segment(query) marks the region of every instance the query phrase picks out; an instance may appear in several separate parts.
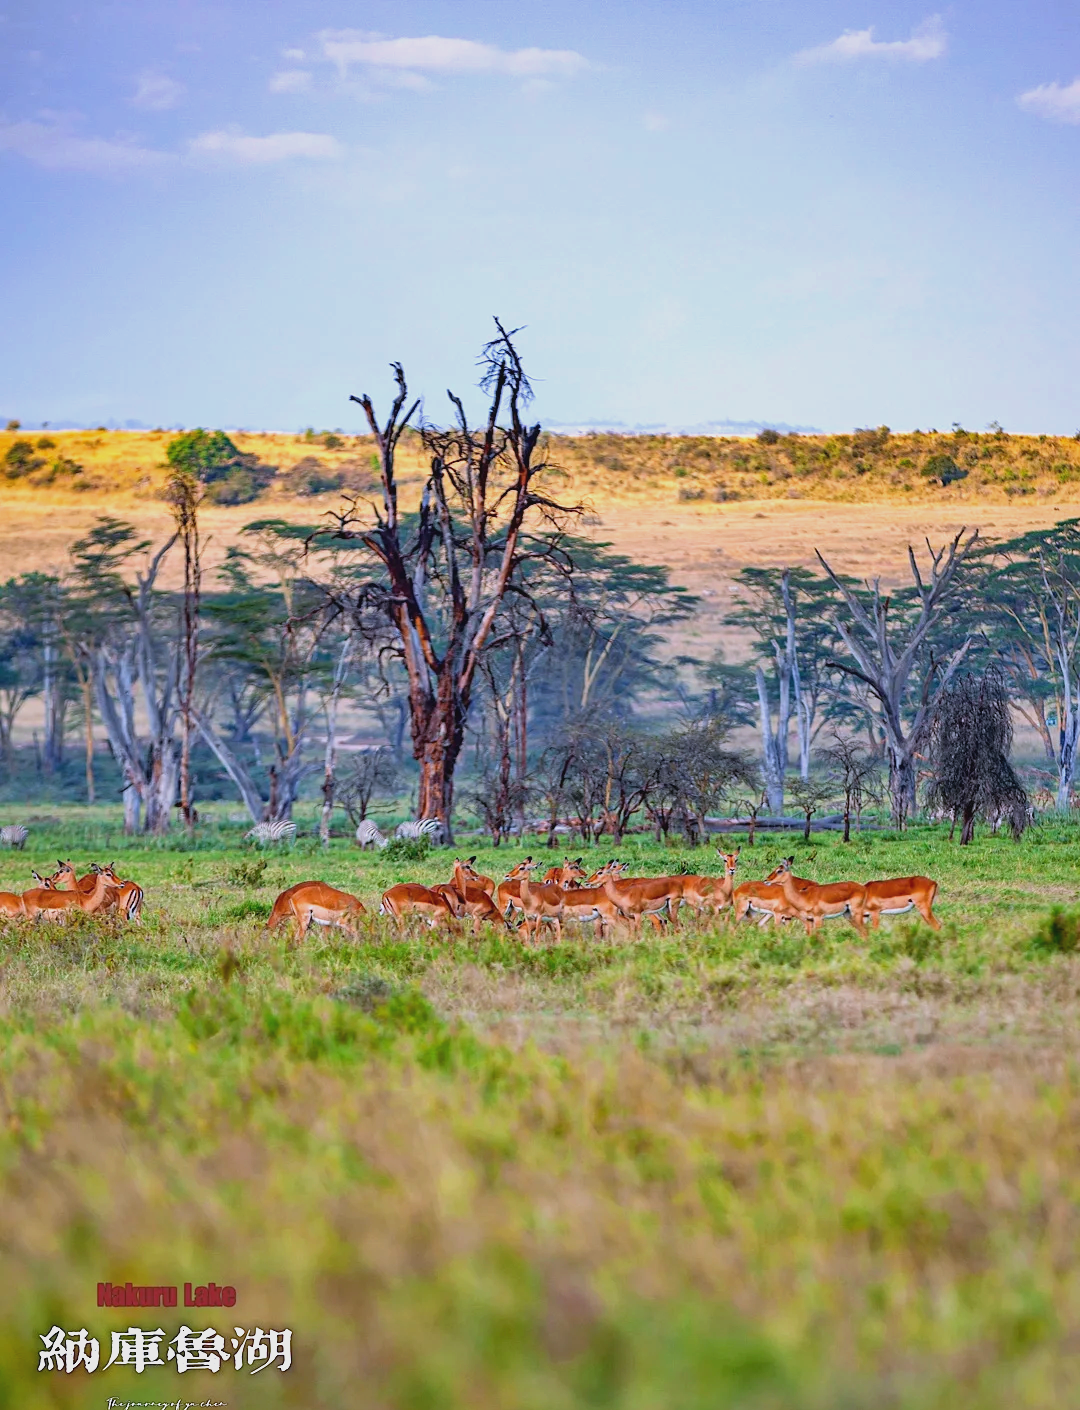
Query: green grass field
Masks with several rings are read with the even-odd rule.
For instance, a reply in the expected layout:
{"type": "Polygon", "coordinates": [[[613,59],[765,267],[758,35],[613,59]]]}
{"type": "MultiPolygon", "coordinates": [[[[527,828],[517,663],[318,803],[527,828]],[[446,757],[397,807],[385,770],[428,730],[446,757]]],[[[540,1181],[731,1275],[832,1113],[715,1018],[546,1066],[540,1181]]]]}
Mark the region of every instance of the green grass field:
{"type": "MultiPolygon", "coordinates": [[[[24,889],[31,869],[112,860],[148,893],[141,927],[84,917],[57,927],[8,924],[0,934],[0,1410],[152,1401],[254,1407],[555,1410],[583,1407],[787,1410],[1011,1410],[1073,1403],[1080,1318],[1080,1076],[1077,824],[1045,821],[1019,844],[982,834],[963,852],[936,829],[866,833],[845,848],[834,836],[770,839],[742,852],[740,878],[759,877],[794,850],[797,872],[820,880],[926,872],[939,880],[940,934],[907,917],[887,918],[866,942],[836,921],[820,936],[720,922],[598,944],[589,930],[532,950],[506,934],[400,937],[374,915],[358,940],[319,930],[303,948],[262,928],[275,893],[310,876],[357,892],[372,911],[391,882],[449,877],[451,852],[397,864],[339,841],[254,854],[224,825],[162,845],[120,838],[115,814],[71,808],[34,830],[25,853],[0,853],[0,888],[24,889]],[[105,1364],[112,1329],[164,1327],[170,1339],[180,1325],[292,1329],[294,1366],[281,1372],[36,1371],[41,1335],[55,1324],[99,1337],[105,1364]],[[238,1303],[230,1312],[96,1308],[96,1284],[233,1283],[238,1303]]],[[[630,839],[619,853],[653,874],[715,857],[630,839]]],[[[523,852],[480,850],[479,867],[497,875],[523,852]]]]}

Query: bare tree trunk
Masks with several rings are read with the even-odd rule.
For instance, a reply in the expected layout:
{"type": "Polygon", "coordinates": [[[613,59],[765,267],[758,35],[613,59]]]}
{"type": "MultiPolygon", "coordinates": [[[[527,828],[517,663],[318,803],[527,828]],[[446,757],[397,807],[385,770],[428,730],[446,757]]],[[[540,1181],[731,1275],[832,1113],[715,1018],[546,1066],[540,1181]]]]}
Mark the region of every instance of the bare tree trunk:
{"type": "Polygon", "coordinates": [[[326,742],[324,756],[323,804],[319,830],[321,843],[328,847],[330,839],[330,826],[334,803],[337,741],[337,719],[340,697],[351,661],[354,645],[351,633],[344,643],[335,668],[331,692],[326,704],[326,742]]]}
{"type": "Polygon", "coordinates": [[[134,784],[129,783],[123,788],[122,795],[124,811],[124,833],[130,835],[137,834],[141,829],[141,798],[139,790],[134,784]]]}
{"type": "Polygon", "coordinates": [[[246,767],[220,736],[209,721],[203,719],[198,711],[192,710],[192,719],[195,726],[236,787],[254,824],[262,821],[266,812],[266,808],[262,795],[246,767]]]}
{"type": "Polygon", "coordinates": [[[84,727],[85,773],[88,805],[94,805],[95,799],[92,681],[88,671],[82,671],[80,685],[83,705],[84,727]]]}

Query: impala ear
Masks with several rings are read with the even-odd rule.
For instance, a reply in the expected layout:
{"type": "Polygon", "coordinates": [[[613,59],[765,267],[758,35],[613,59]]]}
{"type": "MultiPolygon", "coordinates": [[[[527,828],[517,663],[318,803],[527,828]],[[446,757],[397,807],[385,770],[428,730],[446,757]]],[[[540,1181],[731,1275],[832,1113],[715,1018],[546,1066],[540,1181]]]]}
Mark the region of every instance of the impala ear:
{"type": "Polygon", "coordinates": [[[466,864],[471,866],[475,862],[477,854],[474,854],[468,858],[466,864]]]}

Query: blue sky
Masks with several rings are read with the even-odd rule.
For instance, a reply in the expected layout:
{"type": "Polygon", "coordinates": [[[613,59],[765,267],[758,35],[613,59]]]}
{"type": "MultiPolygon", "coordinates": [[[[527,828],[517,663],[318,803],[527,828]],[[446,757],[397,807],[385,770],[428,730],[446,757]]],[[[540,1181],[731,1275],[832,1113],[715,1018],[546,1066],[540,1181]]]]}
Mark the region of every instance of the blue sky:
{"type": "Polygon", "coordinates": [[[518,325],[545,421],[685,425],[729,418],[840,428],[962,425],[1072,434],[1080,424],[1080,285],[1077,253],[1080,153],[1080,6],[1063,3],[962,2],[942,9],[876,0],[672,0],[355,3],[0,0],[0,177],[4,194],[0,414],[32,423],[59,419],[272,428],[359,426],[347,394],[367,390],[386,401],[389,360],[400,359],[432,419],[444,415],[444,388],[468,389],[492,313],[518,325]]]}

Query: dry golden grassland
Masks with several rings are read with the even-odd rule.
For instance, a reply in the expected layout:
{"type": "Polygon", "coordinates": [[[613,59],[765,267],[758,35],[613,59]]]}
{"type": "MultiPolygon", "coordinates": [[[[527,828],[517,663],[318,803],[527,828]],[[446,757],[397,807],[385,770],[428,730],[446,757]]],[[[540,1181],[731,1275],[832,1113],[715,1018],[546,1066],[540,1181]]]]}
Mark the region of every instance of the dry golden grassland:
{"type": "MultiPolygon", "coordinates": [[[[640,561],[669,565],[675,581],[702,595],[702,611],[695,625],[706,645],[715,644],[723,584],[745,564],[815,564],[814,548],[821,548],[839,570],[894,582],[906,576],[906,546],[928,535],[935,543],[965,525],[998,535],[1015,534],[1080,512],[1080,441],[1063,438],[915,433],[883,437],[873,432],[831,437],[783,437],[773,446],[755,440],[597,435],[551,438],[550,455],[564,470],[552,487],[565,502],[587,505],[580,529],[640,561]],[[920,474],[934,457],[947,456],[968,476],[946,487],[920,474]]],[[[7,573],[63,567],[69,544],[102,512],[126,518],[155,541],[167,535],[172,521],[162,497],[169,432],[42,432],[53,445],[34,452],[44,465],[26,477],[0,480],[0,557],[7,573]],[[82,467],[78,475],[52,469],[59,459],[82,467]]],[[[271,488],[253,503],[230,507],[204,506],[211,568],[251,520],[269,515],[313,523],[340,501],[338,492],[299,496],[290,489],[298,465],[314,460],[328,472],[341,472],[359,492],[375,485],[370,438],[344,436],[327,448],[325,438],[237,432],[232,435],[239,448],[280,469],[271,488]]],[[[402,443],[399,464],[405,506],[418,494],[424,468],[418,439],[410,434],[402,443]]],[[[43,435],[20,432],[0,435],[0,462],[16,436],[36,444],[43,435]]]]}

